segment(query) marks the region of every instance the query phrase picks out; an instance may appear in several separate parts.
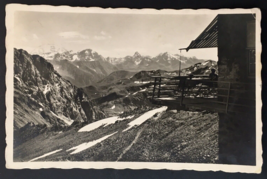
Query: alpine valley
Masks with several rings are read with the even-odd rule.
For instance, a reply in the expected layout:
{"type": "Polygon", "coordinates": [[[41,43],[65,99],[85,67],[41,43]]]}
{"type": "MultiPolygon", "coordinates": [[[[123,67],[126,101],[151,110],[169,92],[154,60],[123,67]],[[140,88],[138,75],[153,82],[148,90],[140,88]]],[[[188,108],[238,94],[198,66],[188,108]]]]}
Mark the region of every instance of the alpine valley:
{"type": "Polygon", "coordinates": [[[202,60],[163,53],[155,57],[143,56],[136,52],[133,56],[127,56],[123,58],[106,58],[89,49],[78,52],[65,51],[60,53],[30,54],[22,49],[14,49],[14,161],[130,161],[159,161],[217,163],[218,144],[218,117],[216,113],[178,111],[154,104],[149,99],[149,90],[152,86],[152,80],[151,76],[159,74],[169,76],[178,76],[179,62],[181,58],[182,68],[182,74],[208,74],[211,68],[217,68],[217,62],[210,60],[202,60]],[[195,133],[203,130],[203,137],[196,138],[195,133]],[[208,148],[199,147],[204,146],[211,146],[208,148]],[[203,152],[208,155],[203,156],[203,152]]]}

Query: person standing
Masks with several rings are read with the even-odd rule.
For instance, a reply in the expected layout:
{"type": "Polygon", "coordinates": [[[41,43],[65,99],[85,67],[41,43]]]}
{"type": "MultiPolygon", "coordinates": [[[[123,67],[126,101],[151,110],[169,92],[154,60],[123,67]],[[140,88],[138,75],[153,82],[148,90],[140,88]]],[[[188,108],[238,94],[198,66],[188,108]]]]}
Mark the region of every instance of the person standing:
{"type": "Polygon", "coordinates": [[[210,73],[209,77],[211,81],[217,81],[218,79],[218,75],[216,74],[215,73],[216,70],[215,69],[211,69],[211,73],[210,73]]]}

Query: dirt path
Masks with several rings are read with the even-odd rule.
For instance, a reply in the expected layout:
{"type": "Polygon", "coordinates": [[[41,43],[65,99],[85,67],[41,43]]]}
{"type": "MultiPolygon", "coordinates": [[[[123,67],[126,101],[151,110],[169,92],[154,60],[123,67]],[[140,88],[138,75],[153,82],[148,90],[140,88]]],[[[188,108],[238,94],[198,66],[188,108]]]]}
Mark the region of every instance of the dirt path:
{"type": "Polygon", "coordinates": [[[146,125],[143,127],[138,131],[136,136],[130,145],[123,150],[123,151],[116,161],[119,161],[127,151],[131,149],[131,148],[137,141],[142,132],[146,126],[146,125]]]}

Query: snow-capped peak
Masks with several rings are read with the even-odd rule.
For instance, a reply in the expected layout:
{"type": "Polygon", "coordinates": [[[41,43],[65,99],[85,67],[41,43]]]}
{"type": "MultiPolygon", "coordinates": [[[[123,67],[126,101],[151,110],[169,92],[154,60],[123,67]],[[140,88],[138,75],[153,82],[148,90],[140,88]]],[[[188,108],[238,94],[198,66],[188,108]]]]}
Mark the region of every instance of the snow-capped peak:
{"type": "Polygon", "coordinates": [[[133,56],[134,58],[141,57],[140,53],[136,52],[135,52],[133,56]]]}

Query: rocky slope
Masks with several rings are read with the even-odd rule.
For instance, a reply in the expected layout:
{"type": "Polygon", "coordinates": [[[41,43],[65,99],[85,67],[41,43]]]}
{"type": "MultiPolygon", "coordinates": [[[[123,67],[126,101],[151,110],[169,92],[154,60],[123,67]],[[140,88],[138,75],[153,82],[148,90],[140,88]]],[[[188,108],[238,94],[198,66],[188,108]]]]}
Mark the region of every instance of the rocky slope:
{"type": "Polygon", "coordinates": [[[155,162],[178,162],[201,163],[221,163],[218,159],[219,155],[218,140],[218,115],[215,113],[184,111],[165,111],[152,113],[155,109],[147,111],[141,111],[126,115],[124,118],[118,118],[113,121],[109,118],[112,122],[108,123],[104,118],[102,124],[93,123],[83,127],[77,127],[63,133],[52,133],[40,135],[34,139],[30,140],[14,149],[14,160],[19,162],[38,161],[102,161],[155,162]],[[56,152],[45,157],[39,157],[56,150],[56,152]],[[136,122],[141,119],[145,121],[140,123],[136,122]],[[131,123],[138,123],[130,128],[131,123]]]}
{"type": "Polygon", "coordinates": [[[93,107],[88,104],[89,111],[84,111],[77,94],[79,93],[84,99],[86,102],[87,97],[85,93],[60,76],[54,69],[53,65],[45,60],[45,59],[37,55],[31,55],[26,52],[27,51],[14,49],[14,125],[15,131],[25,126],[30,126],[43,125],[49,128],[52,127],[64,127],[69,126],[74,122],[89,122],[95,118],[97,112],[93,110],[93,107]]]}

